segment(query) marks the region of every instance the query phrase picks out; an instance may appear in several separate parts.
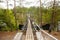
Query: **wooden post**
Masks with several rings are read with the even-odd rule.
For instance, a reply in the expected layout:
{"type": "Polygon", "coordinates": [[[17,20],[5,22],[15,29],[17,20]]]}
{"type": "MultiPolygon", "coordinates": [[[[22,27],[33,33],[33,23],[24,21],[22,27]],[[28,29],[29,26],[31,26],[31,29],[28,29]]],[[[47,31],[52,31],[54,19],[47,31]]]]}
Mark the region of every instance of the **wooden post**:
{"type": "Polygon", "coordinates": [[[53,8],[52,12],[52,16],[51,23],[51,27],[53,27],[54,29],[55,24],[54,26],[55,22],[55,0],[54,1],[53,5],[52,10],[53,8]]]}
{"type": "Polygon", "coordinates": [[[6,0],[7,4],[7,11],[8,9],[8,0],[6,0]]]}
{"type": "Polygon", "coordinates": [[[41,0],[40,1],[40,11],[39,16],[40,14],[39,18],[40,16],[40,27],[42,27],[42,5],[41,0]]]}
{"type": "Polygon", "coordinates": [[[17,29],[18,30],[17,22],[16,11],[16,0],[14,0],[14,11],[15,21],[17,29]]]}

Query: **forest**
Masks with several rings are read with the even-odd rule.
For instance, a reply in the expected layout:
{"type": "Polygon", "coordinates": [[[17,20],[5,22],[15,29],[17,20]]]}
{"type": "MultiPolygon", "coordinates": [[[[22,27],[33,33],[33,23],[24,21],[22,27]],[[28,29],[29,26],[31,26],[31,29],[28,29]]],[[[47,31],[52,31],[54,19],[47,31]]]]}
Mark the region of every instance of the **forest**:
{"type": "MultiPolygon", "coordinates": [[[[40,7],[34,7],[34,6],[29,8],[17,6],[16,7],[12,9],[7,9],[9,8],[6,9],[0,8],[0,31],[9,31],[18,30],[19,28],[19,24],[23,24],[22,25],[26,22],[27,16],[26,18],[27,13],[30,13],[31,14],[31,18],[37,23],[39,24],[40,22],[41,17],[40,19],[41,16],[40,13],[42,14],[42,24],[49,24],[53,22],[54,26],[54,28],[53,26],[54,30],[57,30],[58,28],[58,23],[60,20],[60,6],[58,1],[58,3],[56,2],[52,4],[48,4],[51,6],[45,7],[43,5],[40,7]],[[52,20],[52,18],[53,18],[53,19],[52,20]]],[[[53,0],[52,2],[54,2],[53,0]]],[[[49,3],[51,3],[50,1],[49,3]]]]}

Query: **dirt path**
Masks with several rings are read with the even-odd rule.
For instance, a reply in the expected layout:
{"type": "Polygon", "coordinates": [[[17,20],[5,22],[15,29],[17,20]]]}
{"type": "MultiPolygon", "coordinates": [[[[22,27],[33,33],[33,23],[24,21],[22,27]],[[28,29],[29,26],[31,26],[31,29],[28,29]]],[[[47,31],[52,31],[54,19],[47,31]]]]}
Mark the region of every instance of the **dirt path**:
{"type": "Polygon", "coordinates": [[[12,32],[0,32],[0,40],[12,40],[16,33],[16,31],[12,32]]]}

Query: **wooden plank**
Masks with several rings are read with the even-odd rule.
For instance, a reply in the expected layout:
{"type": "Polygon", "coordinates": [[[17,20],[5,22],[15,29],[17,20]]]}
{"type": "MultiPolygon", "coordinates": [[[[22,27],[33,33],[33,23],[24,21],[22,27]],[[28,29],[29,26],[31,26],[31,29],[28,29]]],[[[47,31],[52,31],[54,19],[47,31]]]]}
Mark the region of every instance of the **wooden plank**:
{"type": "Polygon", "coordinates": [[[26,34],[26,36],[25,40],[34,40],[33,32],[31,26],[30,20],[28,18],[28,26],[26,34]]]}
{"type": "Polygon", "coordinates": [[[23,33],[22,32],[18,32],[15,36],[13,40],[21,40],[22,35],[23,33]]]}
{"type": "Polygon", "coordinates": [[[43,36],[42,36],[41,32],[36,32],[37,39],[40,40],[44,40],[43,36]]]}

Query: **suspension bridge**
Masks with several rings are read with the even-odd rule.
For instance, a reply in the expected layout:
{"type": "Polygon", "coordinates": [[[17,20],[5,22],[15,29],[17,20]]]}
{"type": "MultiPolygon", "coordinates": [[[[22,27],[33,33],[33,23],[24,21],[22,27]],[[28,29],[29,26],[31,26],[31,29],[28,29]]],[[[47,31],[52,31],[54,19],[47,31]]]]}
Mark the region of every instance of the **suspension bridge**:
{"type": "Polygon", "coordinates": [[[27,23],[26,27],[25,25],[22,32],[18,32],[13,39],[14,40],[58,40],[58,39],[49,34],[39,27],[37,24],[32,21],[31,22],[30,16],[28,16],[27,23]],[[40,28],[39,29],[38,31],[36,27],[40,28]]]}

